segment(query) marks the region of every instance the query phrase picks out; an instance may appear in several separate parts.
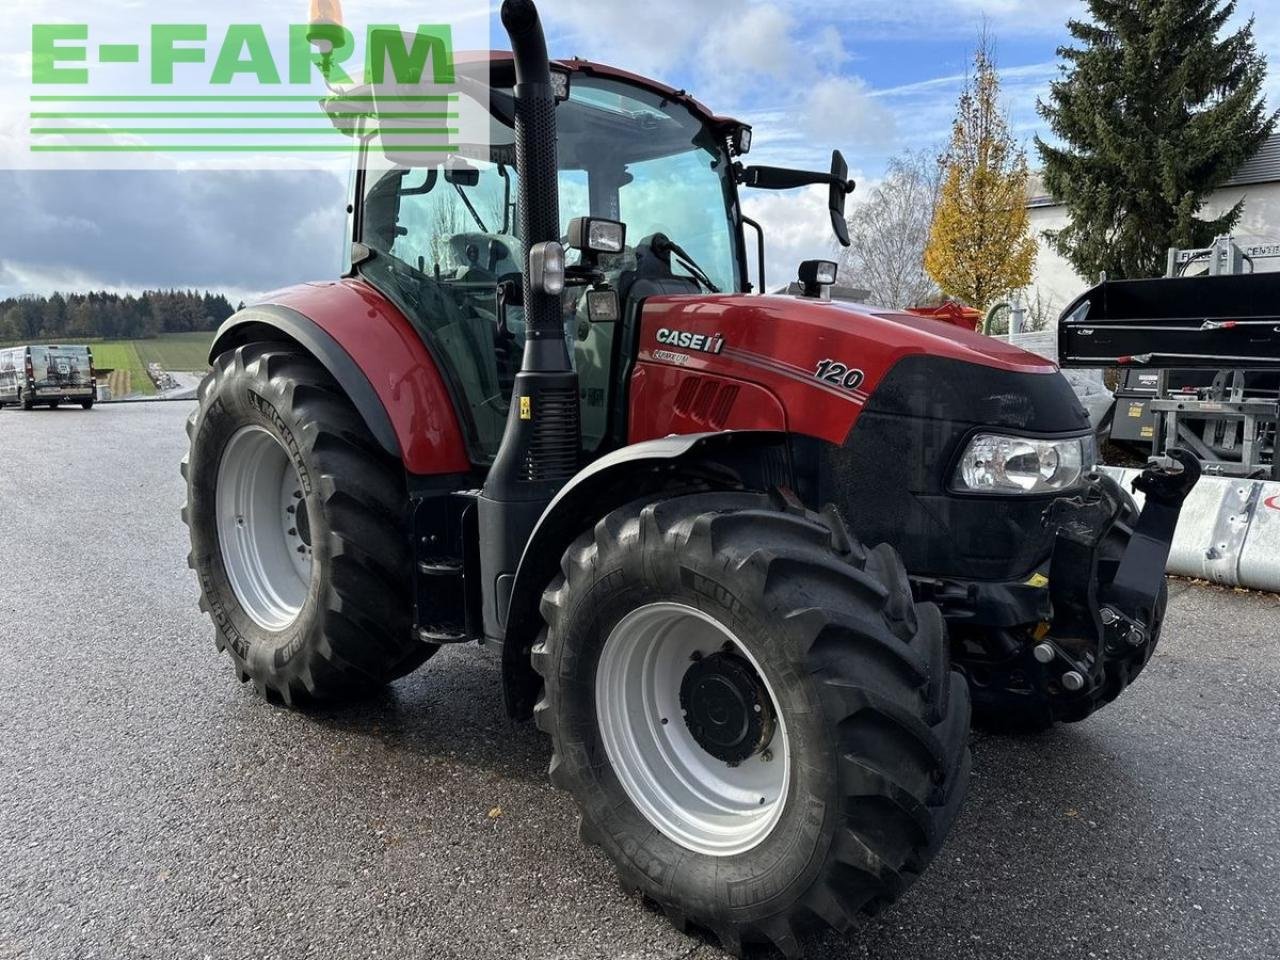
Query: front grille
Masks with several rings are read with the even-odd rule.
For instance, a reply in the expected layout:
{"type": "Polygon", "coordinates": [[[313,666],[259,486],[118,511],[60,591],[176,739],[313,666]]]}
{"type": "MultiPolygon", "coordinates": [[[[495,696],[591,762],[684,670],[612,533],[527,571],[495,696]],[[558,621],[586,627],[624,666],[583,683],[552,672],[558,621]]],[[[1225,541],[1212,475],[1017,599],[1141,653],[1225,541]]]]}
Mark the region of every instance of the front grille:
{"type": "Polygon", "coordinates": [[[677,415],[689,418],[696,424],[716,431],[724,429],[738,396],[740,388],[736,385],[705,377],[690,376],[682,381],[674,401],[674,409],[677,415]]]}

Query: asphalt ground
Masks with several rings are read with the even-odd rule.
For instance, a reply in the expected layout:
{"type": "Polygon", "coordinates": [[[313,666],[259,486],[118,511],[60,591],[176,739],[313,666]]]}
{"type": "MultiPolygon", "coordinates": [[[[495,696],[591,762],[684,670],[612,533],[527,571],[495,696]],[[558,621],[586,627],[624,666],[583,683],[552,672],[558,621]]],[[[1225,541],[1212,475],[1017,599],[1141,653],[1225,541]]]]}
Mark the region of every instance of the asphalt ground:
{"type": "MultiPolygon", "coordinates": [[[[714,945],[676,933],[663,918],[619,890],[604,856],[578,842],[574,806],[547,783],[548,743],[534,728],[505,720],[495,662],[472,648],[449,650],[366,704],[306,716],[268,705],[235,680],[200,613],[179,516],[186,402],[0,414],[0,957],[67,958],[685,958],[720,957],[714,945]]],[[[1140,681],[1113,706],[1085,723],[1026,740],[976,735],[971,797],[938,861],[899,903],[848,938],[816,937],[810,957],[960,960],[964,958],[1276,958],[1280,946],[1280,599],[1178,583],[1159,652],[1140,681]]]]}

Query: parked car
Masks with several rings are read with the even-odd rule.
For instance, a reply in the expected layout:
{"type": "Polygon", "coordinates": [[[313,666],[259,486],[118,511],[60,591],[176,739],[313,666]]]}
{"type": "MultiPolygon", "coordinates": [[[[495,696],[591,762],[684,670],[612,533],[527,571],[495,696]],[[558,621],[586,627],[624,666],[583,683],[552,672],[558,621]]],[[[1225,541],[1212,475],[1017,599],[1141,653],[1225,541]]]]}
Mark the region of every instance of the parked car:
{"type": "Polygon", "coordinates": [[[87,410],[92,408],[96,393],[96,379],[91,348],[83,345],[24,345],[0,350],[0,407],[11,405],[29,410],[38,405],[56,408],[62,403],[77,403],[87,410]]]}

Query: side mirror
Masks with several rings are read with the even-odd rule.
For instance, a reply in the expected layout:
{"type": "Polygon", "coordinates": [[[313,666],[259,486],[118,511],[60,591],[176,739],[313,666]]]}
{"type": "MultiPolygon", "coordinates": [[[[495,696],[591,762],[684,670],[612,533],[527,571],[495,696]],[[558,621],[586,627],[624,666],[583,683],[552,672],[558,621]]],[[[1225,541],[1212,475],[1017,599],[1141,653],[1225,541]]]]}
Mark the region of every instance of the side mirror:
{"type": "Polygon", "coordinates": [[[846,197],[854,189],[854,185],[848,178],[848,165],[840,150],[835,150],[832,157],[831,174],[832,181],[829,192],[829,205],[833,229],[841,246],[848,248],[851,244],[846,217],[846,197]]]}
{"type": "Polygon", "coordinates": [[[475,187],[479,185],[480,179],[480,171],[476,168],[462,162],[458,162],[444,167],[444,177],[447,182],[453,185],[465,187],[475,187]]]}

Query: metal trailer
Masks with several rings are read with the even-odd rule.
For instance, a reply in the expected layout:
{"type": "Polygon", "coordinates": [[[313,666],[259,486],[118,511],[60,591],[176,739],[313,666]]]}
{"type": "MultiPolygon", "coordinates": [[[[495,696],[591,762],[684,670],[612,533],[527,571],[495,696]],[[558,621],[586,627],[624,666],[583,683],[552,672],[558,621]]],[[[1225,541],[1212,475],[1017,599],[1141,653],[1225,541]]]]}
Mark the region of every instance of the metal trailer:
{"type": "MultiPolygon", "coordinates": [[[[1162,314],[1177,326],[1169,330],[1148,326],[1153,342],[1142,349],[1155,351],[1156,359],[1177,360],[1178,367],[1125,365],[1116,395],[1116,407],[1110,435],[1113,442],[1151,448],[1152,456],[1163,457],[1172,445],[1190,448],[1200,460],[1206,474],[1246,478],[1280,477],[1276,446],[1277,424],[1280,419],[1280,364],[1254,355],[1256,348],[1266,355],[1268,334],[1274,334],[1278,309],[1273,294],[1248,282],[1235,285],[1222,303],[1177,303],[1178,294],[1148,304],[1152,319],[1162,314]],[[1171,339],[1186,334],[1184,322],[1202,311],[1200,336],[1188,340],[1189,357],[1170,347],[1171,339]],[[1236,290],[1244,291],[1245,301],[1239,301],[1236,290]]],[[[1259,244],[1243,248],[1225,236],[1206,249],[1168,251],[1168,279],[1189,281],[1249,277],[1259,260],[1280,259],[1280,243],[1259,244]],[[1198,277],[1185,277],[1188,270],[1203,263],[1206,270],[1198,277]]],[[[1210,298],[1227,288],[1208,286],[1210,298]]]]}

